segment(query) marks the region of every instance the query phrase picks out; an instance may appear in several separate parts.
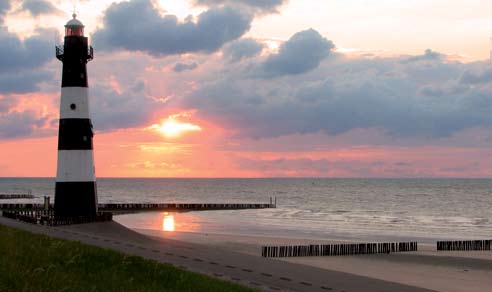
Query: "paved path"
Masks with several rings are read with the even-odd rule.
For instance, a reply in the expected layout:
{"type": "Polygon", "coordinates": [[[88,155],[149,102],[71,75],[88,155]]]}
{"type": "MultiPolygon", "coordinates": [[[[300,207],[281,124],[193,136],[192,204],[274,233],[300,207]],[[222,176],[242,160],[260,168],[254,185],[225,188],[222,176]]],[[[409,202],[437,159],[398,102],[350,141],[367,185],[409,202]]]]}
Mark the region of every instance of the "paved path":
{"type": "Polygon", "coordinates": [[[63,239],[79,241],[86,244],[113,249],[125,253],[135,255],[173,265],[190,271],[197,272],[262,290],[271,291],[327,291],[348,292],[365,291],[389,292],[432,291],[425,289],[334,271],[248,255],[206,246],[165,239],[150,238],[133,231],[115,222],[83,224],[67,226],[49,227],[28,224],[0,217],[0,224],[63,239]]]}

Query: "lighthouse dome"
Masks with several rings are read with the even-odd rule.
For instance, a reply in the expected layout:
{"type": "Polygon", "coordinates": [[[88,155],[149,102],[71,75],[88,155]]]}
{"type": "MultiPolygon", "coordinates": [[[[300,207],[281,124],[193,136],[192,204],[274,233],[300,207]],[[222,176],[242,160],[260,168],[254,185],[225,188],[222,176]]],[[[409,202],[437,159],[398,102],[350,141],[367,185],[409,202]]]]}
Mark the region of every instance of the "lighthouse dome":
{"type": "Polygon", "coordinates": [[[74,18],[67,22],[68,23],[64,26],[66,27],[70,26],[71,27],[84,27],[84,26],[77,18],[76,20],[77,15],[75,13],[72,15],[73,17],[74,18]]]}
{"type": "Polygon", "coordinates": [[[69,20],[65,26],[65,35],[68,36],[83,36],[83,30],[84,26],[77,18],[76,20],[77,15],[75,13],[71,16],[73,16],[73,19],[69,20]]]}

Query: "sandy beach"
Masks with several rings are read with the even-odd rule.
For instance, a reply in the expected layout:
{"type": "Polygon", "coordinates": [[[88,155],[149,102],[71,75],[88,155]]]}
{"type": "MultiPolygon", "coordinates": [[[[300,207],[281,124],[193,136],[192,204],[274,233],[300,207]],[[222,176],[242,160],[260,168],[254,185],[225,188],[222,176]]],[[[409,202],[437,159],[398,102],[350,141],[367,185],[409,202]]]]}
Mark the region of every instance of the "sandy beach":
{"type": "Polygon", "coordinates": [[[236,252],[215,243],[210,245],[182,241],[164,237],[158,237],[141,234],[127,228],[115,222],[96,223],[54,227],[48,227],[24,223],[0,217],[0,224],[22,229],[30,232],[43,234],[57,238],[79,241],[83,243],[100,247],[113,249],[131,255],[135,255],[165,263],[181,268],[266,291],[343,291],[392,292],[396,291],[407,292],[433,291],[432,290],[404,284],[377,279],[339,271],[320,268],[297,263],[268,259],[243,253],[236,252]]]}
{"type": "MultiPolygon", "coordinates": [[[[488,291],[492,285],[492,251],[446,252],[437,252],[434,245],[419,245],[419,252],[402,253],[387,255],[342,256],[330,257],[306,257],[271,259],[273,261],[283,261],[310,266],[333,271],[338,271],[376,279],[439,291],[449,291],[453,292],[464,291],[488,291]]],[[[343,242],[335,240],[317,240],[296,238],[217,234],[173,231],[169,232],[144,229],[137,229],[138,232],[149,236],[175,240],[217,248],[229,250],[253,256],[260,256],[260,246],[265,245],[286,245],[343,242]]]]}

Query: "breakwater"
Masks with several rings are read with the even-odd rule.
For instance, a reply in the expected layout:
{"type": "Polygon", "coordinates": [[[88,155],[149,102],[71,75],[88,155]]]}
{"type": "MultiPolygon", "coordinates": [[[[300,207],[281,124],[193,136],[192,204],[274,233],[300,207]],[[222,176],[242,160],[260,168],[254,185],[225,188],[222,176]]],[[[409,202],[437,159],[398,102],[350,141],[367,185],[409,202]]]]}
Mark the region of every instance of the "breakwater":
{"type": "MultiPolygon", "coordinates": [[[[166,211],[170,212],[191,211],[218,210],[256,209],[276,208],[276,203],[189,203],[185,204],[175,203],[126,203],[122,204],[114,203],[110,203],[106,204],[98,204],[98,210],[102,212],[123,213],[128,213],[150,211],[166,211]]],[[[0,210],[39,210],[46,209],[45,204],[0,204],[0,210]]],[[[53,208],[53,204],[50,204],[49,210],[53,208]]]]}
{"type": "Polygon", "coordinates": [[[179,204],[170,203],[158,204],[149,204],[132,203],[128,204],[99,204],[99,211],[120,212],[131,212],[154,211],[173,211],[177,212],[182,211],[189,211],[212,210],[225,210],[248,209],[254,209],[275,208],[275,204],[263,203],[215,203],[212,204],[208,203],[201,203],[179,204]]]}
{"type": "Polygon", "coordinates": [[[388,243],[365,243],[343,244],[331,244],[309,245],[276,246],[262,246],[262,257],[270,257],[274,258],[279,257],[296,257],[319,256],[343,256],[354,255],[377,254],[387,254],[391,253],[416,251],[418,250],[418,246],[417,242],[392,242],[388,243]]]}
{"type": "Polygon", "coordinates": [[[436,246],[438,251],[470,251],[491,250],[492,240],[466,240],[464,241],[438,241],[436,246]]]}

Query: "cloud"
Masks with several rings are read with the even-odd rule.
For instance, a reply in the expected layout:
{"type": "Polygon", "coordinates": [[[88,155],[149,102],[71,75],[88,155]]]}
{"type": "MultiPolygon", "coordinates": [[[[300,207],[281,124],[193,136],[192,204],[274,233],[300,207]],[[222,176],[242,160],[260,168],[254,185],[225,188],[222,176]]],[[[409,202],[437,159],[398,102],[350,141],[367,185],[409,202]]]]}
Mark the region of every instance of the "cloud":
{"type": "Polygon", "coordinates": [[[24,1],[22,5],[22,9],[25,10],[29,11],[33,16],[38,16],[42,14],[50,14],[59,13],[60,11],[51,3],[47,1],[43,0],[24,0],[24,1]]]}
{"type": "Polygon", "coordinates": [[[3,19],[5,15],[10,9],[11,5],[9,0],[5,0],[0,2],[0,24],[3,24],[3,19]]]}
{"type": "Polygon", "coordinates": [[[94,44],[100,47],[108,49],[123,49],[133,51],[143,51],[155,56],[161,56],[197,52],[214,52],[221,48],[224,44],[240,37],[250,29],[252,15],[243,12],[230,6],[212,8],[200,14],[195,21],[188,19],[183,22],[179,22],[176,16],[172,15],[161,16],[153,6],[150,0],[135,0],[112,5],[106,11],[104,19],[104,28],[96,31],[93,37],[94,44]]]}
{"type": "Polygon", "coordinates": [[[405,63],[413,62],[426,61],[441,61],[444,57],[444,55],[440,53],[430,50],[432,49],[427,49],[424,53],[423,55],[413,56],[402,61],[405,63]]]}
{"type": "Polygon", "coordinates": [[[198,67],[198,64],[195,62],[189,64],[183,63],[177,62],[172,69],[175,72],[180,73],[184,71],[191,70],[192,70],[198,67]]]}
{"type": "Polygon", "coordinates": [[[28,38],[23,41],[20,40],[18,36],[9,32],[5,29],[0,28],[0,72],[9,72],[29,68],[37,68],[40,66],[53,59],[53,46],[51,42],[47,41],[46,35],[48,32],[44,31],[40,32],[36,35],[28,38]]]}
{"type": "Polygon", "coordinates": [[[91,111],[93,118],[94,128],[99,131],[104,131],[128,128],[132,128],[149,124],[153,117],[152,114],[156,107],[157,103],[145,96],[145,84],[138,82],[128,90],[122,92],[118,92],[109,86],[94,85],[91,89],[91,111]]]}
{"type": "Polygon", "coordinates": [[[21,112],[14,111],[6,113],[0,113],[0,138],[7,138],[7,139],[19,137],[27,136],[31,134],[38,128],[43,126],[46,122],[48,118],[46,117],[38,117],[35,112],[29,110],[21,112]]]}
{"type": "Polygon", "coordinates": [[[471,85],[475,85],[479,84],[490,83],[492,80],[492,69],[486,68],[487,69],[480,71],[482,72],[476,72],[472,69],[464,72],[460,79],[461,83],[471,85]]]}
{"type": "Polygon", "coordinates": [[[470,167],[447,167],[441,168],[438,170],[442,172],[459,173],[463,173],[473,171],[480,171],[480,168],[476,167],[477,166],[474,166],[470,167]]]}
{"type": "Polygon", "coordinates": [[[11,98],[3,97],[5,98],[0,98],[0,114],[6,113],[10,111],[11,108],[17,104],[17,102],[15,99],[11,98]]]}
{"type": "Polygon", "coordinates": [[[4,94],[9,93],[21,93],[32,92],[38,89],[38,84],[44,81],[48,81],[52,78],[52,74],[46,71],[41,67],[53,59],[53,46],[45,36],[52,31],[40,30],[37,34],[22,41],[18,36],[7,31],[6,28],[0,27],[0,92],[4,94]]]}
{"type": "Polygon", "coordinates": [[[305,73],[318,67],[322,60],[326,58],[330,54],[331,50],[335,47],[333,43],[320,35],[317,31],[310,29],[295,34],[286,42],[281,45],[278,53],[269,56],[262,65],[264,72],[269,76],[276,77],[286,75],[293,75],[305,73]]]}
{"type": "Polygon", "coordinates": [[[51,81],[53,77],[53,74],[45,70],[41,69],[32,69],[28,70],[24,70],[17,72],[0,72],[0,94],[7,94],[18,93],[18,94],[34,92],[39,90],[39,84],[46,81],[51,81]]]}
{"type": "Polygon", "coordinates": [[[249,170],[257,170],[261,171],[263,175],[267,174],[276,176],[295,175],[327,175],[332,164],[327,159],[315,159],[303,158],[289,159],[283,158],[267,160],[255,159],[242,158],[237,160],[236,163],[240,169],[249,170]]]}
{"type": "MultiPolygon", "coordinates": [[[[260,56],[231,70],[227,64],[214,76],[197,82],[196,90],[178,101],[182,106],[196,109],[199,118],[227,126],[237,136],[244,138],[269,138],[297,134],[322,133],[329,135],[338,135],[359,129],[371,129],[379,131],[392,138],[409,138],[421,141],[448,137],[468,129],[481,128],[492,129],[492,79],[482,78],[472,86],[463,83],[464,72],[486,72],[489,65],[488,61],[468,64],[437,59],[431,62],[406,62],[409,56],[368,59],[349,59],[338,53],[337,58],[332,58],[307,72],[276,80],[253,76],[247,71],[251,65],[262,61],[264,57],[260,56]]],[[[297,50],[297,56],[308,56],[312,51],[309,45],[297,50]]],[[[292,66],[277,66],[276,74],[290,72],[284,69],[292,66]]],[[[285,50],[266,58],[277,62],[278,55],[285,54],[285,50]]]]}
{"type": "Polygon", "coordinates": [[[213,6],[217,5],[232,4],[240,4],[245,5],[258,10],[258,11],[269,12],[275,12],[281,6],[287,3],[287,0],[229,0],[195,0],[195,4],[200,5],[213,6]]]}
{"type": "Polygon", "coordinates": [[[255,56],[259,54],[263,50],[264,46],[262,43],[259,43],[255,40],[250,38],[246,38],[235,41],[230,44],[223,50],[223,54],[224,58],[232,62],[236,62],[240,60],[250,58],[255,56]]]}
{"type": "Polygon", "coordinates": [[[397,162],[393,164],[396,166],[400,166],[407,167],[412,166],[412,164],[407,162],[397,162]]]}
{"type": "Polygon", "coordinates": [[[415,177],[414,168],[410,168],[408,163],[386,163],[382,161],[374,161],[333,159],[328,159],[322,158],[318,159],[306,158],[286,158],[282,157],[274,159],[261,159],[239,158],[235,160],[236,165],[243,170],[254,170],[260,172],[262,176],[271,177],[287,177],[291,176],[300,177],[339,177],[343,176],[362,177],[375,177],[379,176],[400,177],[415,177]]]}

